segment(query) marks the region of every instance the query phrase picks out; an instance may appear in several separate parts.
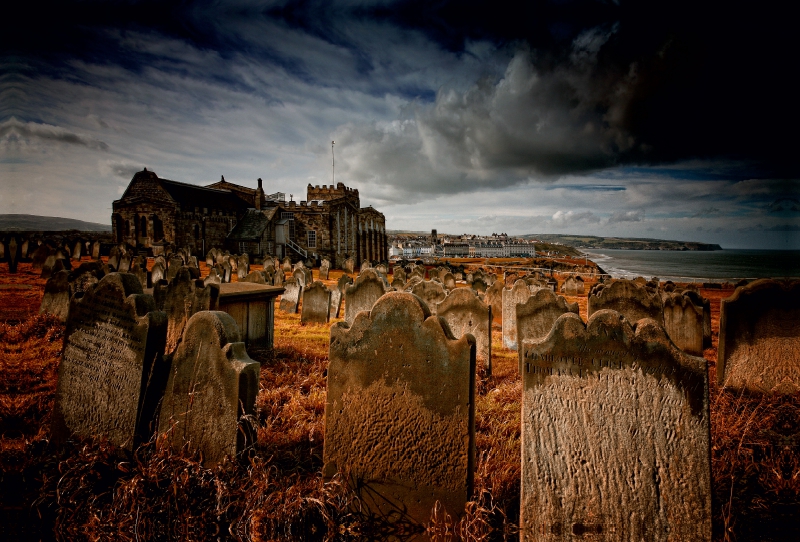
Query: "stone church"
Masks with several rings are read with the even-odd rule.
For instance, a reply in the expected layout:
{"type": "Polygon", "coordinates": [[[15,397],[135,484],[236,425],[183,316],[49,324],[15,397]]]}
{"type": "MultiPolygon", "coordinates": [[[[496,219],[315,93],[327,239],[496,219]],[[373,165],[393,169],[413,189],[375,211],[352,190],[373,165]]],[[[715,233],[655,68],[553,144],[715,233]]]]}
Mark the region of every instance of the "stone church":
{"type": "Polygon", "coordinates": [[[329,258],[334,266],[340,266],[346,258],[353,257],[356,262],[386,260],[388,252],[384,215],[370,206],[361,208],[358,190],[349,188],[340,182],[335,186],[308,186],[306,201],[286,201],[283,192],[266,195],[258,178],[258,189],[252,189],[222,180],[207,186],[199,186],[160,178],[146,169],[136,173],[121,198],[113,202],[112,227],[115,241],[127,243],[157,253],[166,245],[190,248],[194,254],[204,255],[213,247],[260,257],[268,254],[280,258],[288,256],[293,260],[329,258]]]}

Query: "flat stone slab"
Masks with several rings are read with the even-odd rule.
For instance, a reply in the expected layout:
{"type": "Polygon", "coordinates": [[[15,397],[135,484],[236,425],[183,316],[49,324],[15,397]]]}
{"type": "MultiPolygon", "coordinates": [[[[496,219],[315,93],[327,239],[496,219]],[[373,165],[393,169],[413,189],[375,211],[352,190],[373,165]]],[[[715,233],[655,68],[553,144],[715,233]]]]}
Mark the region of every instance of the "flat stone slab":
{"type": "Polygon", "coordinates": [[[587,539],[609,541],[658,541],[711,540],[710,428],[707,365],[704,359],[691,356],[676,348],[659,323],[650,319],[639,320],[635,329],[616,311],[602,310],[592,315],[586,325],[572,312],[559,317],[548,337],[539,341],[523,341],[522,480],[520,528],[523,540],[550,541],[577,540],[576,533],[587,539]]]}
{"type": "Polygon", "coordinates": [[[475,464],[474,420],[475,368],[475,340],[470,334],[456,340],[420,299],[408,293],[392,292],[382,297],[369,312],[360,312],[351,325],[340,321],[331,327],[327,398],[325,411],[324,476],[329,479],[337,473],[347,476],[369,510],[391,520],[402,518],[421,524],[427,523],[437,499],[456,518],[463,514],[465,503],[471,497],[475,464]]]}

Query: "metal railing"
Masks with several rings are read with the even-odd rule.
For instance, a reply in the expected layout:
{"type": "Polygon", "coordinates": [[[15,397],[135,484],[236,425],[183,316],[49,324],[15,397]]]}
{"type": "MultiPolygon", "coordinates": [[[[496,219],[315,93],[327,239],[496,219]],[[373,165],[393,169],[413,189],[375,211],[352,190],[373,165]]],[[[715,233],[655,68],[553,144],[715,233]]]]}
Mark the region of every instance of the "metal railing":
{"type": "Polygon", "coordinates": [[[290,239],[286,239],[286,244],[305,259],[307,259],[308,255],[307,256],[307,251],[297,244],[295,243],[290,239]]]}

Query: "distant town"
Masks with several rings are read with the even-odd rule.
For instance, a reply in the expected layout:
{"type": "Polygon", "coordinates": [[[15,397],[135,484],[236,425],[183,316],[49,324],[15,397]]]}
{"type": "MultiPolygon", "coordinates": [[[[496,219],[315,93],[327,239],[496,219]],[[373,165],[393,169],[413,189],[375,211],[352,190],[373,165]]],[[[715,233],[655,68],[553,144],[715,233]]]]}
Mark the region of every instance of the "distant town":
{"type": "Polygon", "coordinates": [[[443,234],[438,236],[437,230],[433,229],[430,234],[387,232],[387,236],[389,244],[389,260],[428,258],[489,258],[536,257],[538,240],[511,237],[505,233],[495,233],[485,236],[466,234],[456,236],[443,234]]]}

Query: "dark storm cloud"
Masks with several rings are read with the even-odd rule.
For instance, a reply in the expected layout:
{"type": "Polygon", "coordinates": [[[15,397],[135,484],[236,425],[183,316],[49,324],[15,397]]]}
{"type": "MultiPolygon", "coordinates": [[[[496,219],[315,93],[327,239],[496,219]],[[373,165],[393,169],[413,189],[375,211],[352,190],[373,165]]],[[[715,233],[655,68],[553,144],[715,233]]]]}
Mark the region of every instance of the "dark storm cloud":
{"type": "Polygon", "coordinates": [[[109,147],[105,142],[78,134],[57,126],[30,122],[24,123],[12,118],[0,123],[0,145],[7,148],[13,148],[21,145],[28,146],[33,146],[41,142],[51,142],[82,146],[93,150],[108,151],[109,147]]]}

